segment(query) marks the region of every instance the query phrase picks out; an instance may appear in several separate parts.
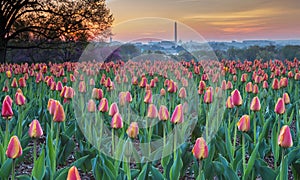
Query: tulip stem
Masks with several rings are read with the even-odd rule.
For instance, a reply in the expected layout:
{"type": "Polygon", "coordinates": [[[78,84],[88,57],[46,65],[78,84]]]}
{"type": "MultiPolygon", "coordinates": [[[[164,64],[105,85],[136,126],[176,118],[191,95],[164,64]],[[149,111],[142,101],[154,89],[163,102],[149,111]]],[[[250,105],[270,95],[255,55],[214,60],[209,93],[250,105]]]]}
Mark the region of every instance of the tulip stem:
{"type": "Polygon", "coordinates": [[[126,163],[127,163],[127,170],[126,168],[127,176],[127,180],[131,180],[131,176],[130,165],[130,156],[129,156],[126,163]]]}
{"type": "Polygon", "coordinates": [[[232,157],[234,157],[235,150],[236,144],[237,128],[236,124],[234,127],[234,140],[233,144],[232,157]]]}
{"type": "Polygon", "coordinates": [[[22,125],[21,120],[22,122],[21,117],[21,106],[18,106],[18,126],[17,135],[18,137],[22,137],[22,125]]]}
{"type": "Polygon", "coordinates": [[[165,147],[166,143],[166,123],[167,122],[163,121],[163,147],[165,147]]]}
{"type": "Polygon", "coordinates": [[[202,160],[197,161],[199,162],[199,170],[197,180],[201,180],[201,178],[202,172],[201,174],[202,170],[202,160]]]}
{"type": "Polygon", "coordinates": [[[209,134],[208,129],[208,120],[209,108],[209,104],[207,104],[206,118],[206,123],[205,127],[206,133],[206,140],[210,139],[208,137],[209,134]]]}
{"type": "Polygon", "coordinates": [[[58,121],[57,127],[56,140],[56,144],[55,149],[56,147],[56,151],[57,153],[58,146],[59,134],[60,128],[60,124],[58,121]]]}
{"type": "Polygon", "coordinates": [[[256,145],[256,112],[254,112],[254,119],[253,117],[254,125],[254,145],[256,145]]]}
{"type": "Polygon", "coordinates": [[[128,117],[128,127],[130,124],[130,120],[131,122],[130,117],[130,104],[128,102],[128,107],[127,111],[128,117]]]}
{"type": "Polygon", "coordinates": [[[36,150],[37,142],[35,141],[37,141],[35,137],[33,140],[34,146],[34,150],[33,148],[34,154],[34,165],[35,165],[37,154],[36,156],[37,152],[37,148],[36,150]]]}
{"type": "Polygon", "coordinates": [[[103,127],[104,117],[104,116],[101,112],[100,121],[101,121],[100,124],[100,135],[99,139],[100,145],[99,143],[99,148],[100,150],[102,139],[103,127]]]}
{"type": "MultiPolygon", "coordinates": [[[[150,159],[151,148],[151,144],[152,130],[153,132],[152,128],[152,124],[151,122],[149,126],[151,127],[149,127],[148,136],[148,152],[149,154],[148,155],[150,159]]],[[[149,119],[147,117],[146,119],[147,123],[149,119]]]]}
{"type": "MultiPolygon", "coordinates": [[[[245,176],[246,166],[246,160],[245,145],[245,136],[243,132],[242,134],[242,156],[243,160],[242,158],[243,164],[243,173],[245,176]]],[[[244,180],[244,177],[243,178],[244,180]]]]}
{"type": "Polygon", "coordinates": [[[114,139],[115,141],[114,134],[114,127],[112,130],[112,148],[111,153],[113,156],[114,150],[114,144],[115,146],[114,139]]]}
{"type": "MultiPolygon", "coordinates": [[[[280,117],[277,121],[278,125],[277,130],[277,134],[281,133],[280,132],[280,117]]],[[[274,167],[276,170],[277,166],[277,159],[276,158],[278,157],[274,157],[274,167]]],[[[275,150],[276,152],[274,153],[278,155],[279,147],[276,146],[275,150]]]]}
{"type": "MultiPolygon", "coordinates": [[[[283,165],[284,161],[285,150],[286,149],[282,148],[282,155],[281,159],[282,157],[281,162],[281,168],[284,168],[283,167],[284,163],[283,165]]],[[[280,180],[281,180],[285,179],[282,177],[284,176],[283,171],[284,173],[283,169],[281,169],[280,172],[281,172],[280,175],[280,180]]]]}
{"type": "Polygon", "coordinates": [[[8,141],[9,127],[9,123],[7,118],[6,120],[6,127],[5,136],[4,143],[4,147],[7,147],[8,141]]]}
{"type": "Polygon", "coordinates": [[[50,132],[53,138],[53,131],[54,133],[53,129],[54,125],[54,121],[52,119],[51,123],[51,127],[49,128],[51,128],[51,132],[50,132]]]}
{"type": "MultiPolygon", "coordinates": [[[[229,109],[228,118],[228,131],[231,132],[230,127],[231,129],[231,111],[229,109]]],[[[230,133],[229,132],[229,134],[230,134],[230,133]]]]}
{"type": "Polygon", "coordinates": [[[15,178],[15,159],[13,159],[12,164],[12,173],[11,180],[14,180],[15,178]]]}
{"type": "MultiPolygon", "coordinates": [[[[237,130],[237,125],[234,125],[234,139],[232,153],[232,157],[234,157],[235,150],[236,146],[236,142],[237,130]]],[[[236,118],[235,123],[237,121],[238,117],[238,108],[237,106],[236,113],[236,118]]]]}
{"type": "Polygon", "coordinates": [[[175,130],[174,135],[174,148],[173,153],[174,151],[174,162],[176,158],[176,150],[177,146],[176,148],[177,144],[177,126],[175,123],[174,128],[174,132],[175,130]]]}
{"type": "Polygon", "coordinates": [[[171,106],[172,97],[171,99],[171,94],[169,94],[169,112],[172,112],[171,109],[172,104],[171,106]]]}

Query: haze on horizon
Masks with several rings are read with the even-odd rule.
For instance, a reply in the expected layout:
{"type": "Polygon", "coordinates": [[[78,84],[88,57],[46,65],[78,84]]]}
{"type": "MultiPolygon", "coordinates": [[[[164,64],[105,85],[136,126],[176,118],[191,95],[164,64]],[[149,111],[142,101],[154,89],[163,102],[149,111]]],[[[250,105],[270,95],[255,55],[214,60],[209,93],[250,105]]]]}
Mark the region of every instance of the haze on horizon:
{"type": "MultiPolygon", "coordinates": [[[[173,22],[177,21],[184,26],[189,27],[193,29],[207,40],[212,41],[223,41],[253,39],[270,39],[274,40],[283,39],[300,39],[300,22],[298,19],[300,16],[300,4],[298,0],[254,0],[250,1],[230,0],[223,1],[219,0],[128,0],[110,0],[107,4],[111,11],[114,15],[115,21],[113,25],[113,33],[120,36],[116,39],[125,40],[143,38],[147,37],[154,38],[168,39],[172,40],[173,34],[173,22]],[[146,20],[142,24],[143,18],[150,18],[159,20],[156,28],[150,28],[146,20]],[[170,21],[170,24],[166,23],[163,25],[165,21],[170,21]]],[[[192,38],[193,34],[187,35],[191,31],[182,33],[192,38]]],[[[178,39],[182,39],[179,34],[178,39]]]]}

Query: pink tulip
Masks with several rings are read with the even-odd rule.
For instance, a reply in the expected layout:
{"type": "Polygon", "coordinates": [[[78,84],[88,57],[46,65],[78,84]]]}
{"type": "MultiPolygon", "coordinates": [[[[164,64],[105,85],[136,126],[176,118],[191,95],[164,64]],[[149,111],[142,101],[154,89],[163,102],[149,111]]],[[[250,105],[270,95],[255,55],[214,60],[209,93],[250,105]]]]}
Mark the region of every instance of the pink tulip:
{"type": "Polygon", "coordinates": [[[278,137],[278,145],[284,148],[288,148],[293,146],[293,142],[289,126],[285,125],[281,128],[280,133],[278,137]]]}

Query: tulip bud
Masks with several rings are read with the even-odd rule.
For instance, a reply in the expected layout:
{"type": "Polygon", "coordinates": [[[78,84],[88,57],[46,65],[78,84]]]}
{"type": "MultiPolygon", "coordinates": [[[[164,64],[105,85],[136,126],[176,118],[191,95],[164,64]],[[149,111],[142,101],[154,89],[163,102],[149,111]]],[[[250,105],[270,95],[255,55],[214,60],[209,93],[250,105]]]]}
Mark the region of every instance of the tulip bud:
{"type": "Polygon", "coordinates": [[[150,90],[146,90],[146,93],[144,98],[144,102],[147,104],[153,103],[152,102],[152,91],[150,90]]]}
{"type": "Polygon", "coordinates": [[[170,119],[171,123],[174,123],[172,124],[182,123],[184,121],[183,106],[180,104],[176,106],[174,111],[173,112],[172,116],[171,117],[171,121],[170,119]]]}
{"type": "Polygon", "coordinates": [[[289,126],[287,125],[285,125],[281,128],[280,133],[278,137],[278,145],[284,148],[288,148],[293,146],[293,142],[289,126]]]}
{"type": "Polygon", "coordinates": [[[76,167],[74,166],[73,166],[69,169],[68,173],[67,180],[81,180],[79,173],[76,167]]]}
{"type": "Polygon", "coordinates": [[[103,95],[103,93],[102,89],[93,88],[92,93],[92,98],[97,99],[97,100],[102,99],[103,95]]]}
{"type": "Polygon", "coordinates": [[[280,87],[287,87],[288,85],[288,79],[285,77],[284,77],[280,79],[280,87]]]}
{"type": "Polygon", "coordinates": [[[236,106],[238,106],[242,105],[243,101],[242,102],[242,98],[239,91],[236,89],[231,93],[231,95],[233,104],[236,106]]]}
{"type": "Polygon", "coordinates": [[[300,73],[296,73],[294,77],[294,79],[297,80],[295,81],[300,80],[300,73]]]}
{"type": "Polygon", "coordinates": [[[108,77],[105,83],[105,87],[110,88],[113,86],[111,79],[108,77]]]}
{"type": "Polygon", "coordinates": [[[226,80],[223,80],[221,85],[221,89],[224,90],[226,90],[226,85],[227,87],[226,80]]]}
{"type": "Polygon", "coordinates": [[[9,70],[5,72],[7,73],[6,74],[7,78],[9,78],[9,80],[12,76],[12,74],[10,70],[9,70]]]}
{"type": "Polygon", "coordinates": [[[181,80],[183,87],[188,87],[188,81],[184,78],[181,79],[181,80]]]}
{"type": "Polygon", "coordinates": [[[70,80],[71,82],[75,82],[76,80],[75,76],[72,74],[70,74],[70,80]]]}
{"type": "Polygon", "coordinates": [[[187,102],[184,102],[183,105],[183,114],[187,114],[189,109],[189,106],[187,102]]]}
{"type": "Polygon", "coordinates": [[[126,134],[127,132],[128,137],[132,138],[136,138],[139,132],[139,130],[137,122],[131,122],[131,123],[127,130],[126,129],[126,134]]]}
{"type": "Polygon", "coordinates": [[[141,88],[145,88],[147,84],[147,78],[146,77],[142,77],[142,78],[139,85],[141,88]]]}
{"type": "Polygon", "coordinates": [[[54,91],[55,89],[56,91],[56,82],[54,81],[53,80],[50,86],[50,90],[54,91]]]}
{"type": "Polygon", "coordinates": [[[147,117],[150,118],[154,119],[155,118],[158,116],[158,112],[156,106],[153,104],[149,104],[147,113],[147,117]]]}
{"type": "Polygon", "coordinates": [[[267,81],[263,81],[263,88],[266,89],[268,88],[268,82],[267,81]]]}
{"type": "Polygon", "coordinates": [[[18,93],[18,91],[15,95],[15,102],[18,106],[22,106],[23,105],[26,103],[26,98],[25,97],[22,93],[18,93]]]}
{"type": "Polygon", "coordinates": [[[8,158],[15,159],[21,156],[22,154],[22,148],[19,140],[17,136],[12,136],[10,140],[6,151],[6,155],[8,158]]]}
{"type": "Polygon", "coordinates": [[[229,89],[233,89],[233,85],[230,80],[229,82],[228,80],[226,87],[227,91],[229,89]]]}
{"type": "Polygon", "coordinates": [[[108,110],[108,100],[106,98],[102,98],[100,101],[99,105],[98,106],[98,110],[101,112],[107,112],[108,110]]]}
{"type": "Polygon", "coordinates": [[[275,91],[276,90],[280,89],[280,85],[278,79],[276,78],[274,78],[272,83],[272,87],[275,91]]]}
{"type": "Polygon", "coordinates": [[[259,93],[259,89],[256,83],[253,87],[253,92],[252,90],[253,94],[258,94],[259,93]]]}
{"type": "Polygon", "coordinates": [[[253,86],[252,82],[249,82],[246,84],[245,91],[249,93],[252,92],[253,88],[253,86]]]}
{"type": "Polygon", "coordinates": [[[124,106],[126,103],[130,103],[132,101],[132,97],[129,91],[125,92],[120,92],[119,95],[119,102],[120,106],[124,106]]]}
{"type": "Polygon", "coordinates": [[[95,82],[93,78],[92,77],[89,81],[89,85],[91,86],[95,86],[95,82]]]}
{"type": "Polygon", "coordinates": [[[119,111],[118,107],[116,103],[112,103],[109,110],[109,114],[110,116],[114,116],[115,114],[119,112],[119,111]]]}
{"type": "Polygon", "coordinates": [[[53,120],[55,122],[61,122],[65,121],[65,113],[62,105],[57,101],[56,106],[54,113],[53,120]]]}
{"type": "Polygon", "coordinates": [[[55,111],[56,107],[56,103],[59,103],[55,100],[50,98],[48,101],[48,103],[47,108],[51,116],[52,115],[53,115],[55,111]]]}
{"type": "Polygon", "coordinates": [[[238,123],[237,124],[239,130],[243,132],[246,132],[250,130],[250,119],[249,115],[243,115],[240,119],[238,123]]]}
{"type": "Polygon", "coordinates": [[[255,111],[259,111],[261,108],[261,106],[259,98],[257,96],[253,98],[250,106],[250,110],[255,111]]]}
{"type": "Polygon", "coordinates": [[[256,76],[254,81],[255,81],[256,84],[259,84],[260,83],[262,78],[260,76],[256,76]]]}
{"type": "Polygon", "coordinates": [[[166,106],[162,105],[161,104],[158,115],[159,120],[165,121],[169,119],[170,118],[169,113],[169,112],[166,106]]]}
{"type": "Polygon", "coordinates": [[[201,138],[197,138],[197,139],[194,146],[192,150],[192,152],[195,158],[199,159],[200,160],[204,159],[208,157],[208,147],[206,143],[206,142],[203,137],[199,137],[201,138]]]}
{"type": "Polygon", "coordinates": [[[289,104],[290,102],[290,98],[288,94],[289,93],[284,93],[283,95],[283,99],[285,103],[285,104],[289,104]]]}
{"type": "Polygon", "coordinates": [[[242,74],[241,78],[241,82],[246,82],[248,78],[248,74],[244,73],[245,74],[242,74]]]}
{"type": "Polygon", "coordinates": [[[112,118],[111,123],[111,128],[118,129],[122,128],[123,126],[123,121],[120,113],[117,112],[112,118]]]}
{"type": "Polygon", "coordinates": [[[178,97],[180,98],[184,98],[182,99],[186,98],[187,94],[186,90],[183,86],[179,91],[178,97]]]}
{"type": "Polygon", "coordinates": [[[198,89],[204,91],[206,88],[206,83],[205,82],[201,80],[199,84],[199,85],[198,89]]]}
{"type": "Polygon", "coordinates": [[[138,78],[134,76],[133,78],[132,76],[132,85],[136,86],[137,84],[138,86],[138,78]]]}
{"type": "Polygon", "coordinates": [[[4,100],[2,104],[2,114],[1,114],[4,119],[9,119],[14,115],[13,113],[12,106],[12,102],[11,98],[7,95],[4,100]]]}
{"type": "Polygon", "coordinates": [[[290,72],[289,70],[288,75],[289,78],[293,78],[294,76],[293,72],[291,70],[290,72]]]}
{"type": "Polygon", "coordinates": [[[132,102],[132,97],[130,92],[128,90],[125,94],[125,102],[128,103],[132,102]]]}
{"type": "Polygon", "coordinates": [[[96,110],[96,104],[93,99],[90,99],[88,102],[88,107],[87,105],[88,111],[89,112],[95,112],[96,110]]]}
{"type": "Polygon", "coordinates": [[[86,86],[85,81],[81,81],[80,80],[79,85],[78,89],[79,87],[79,92],[82,93],[86,93],[86,86]]]}
{"type": "Polygon", "coordinates": [[[230,95],[227,99],[226,104],[226,108],[231,109],[234,107],[233,100],[232,102],[232,98],[230,95]]]}
{"type": "Polygon", "coordinates": [[[8,102],[11,107],[12,105],[12,103],[13,101],[9,95],[6,95],[3,102],[6,101],[8,102]]]}
{"type": "Polygon", "coordinates": [[[156,84],[154,79],[151,79],[150,84],[149,84],[151,88],[157,87],[156,86],[156,84]]]}
{"type": "Polygon", "coordinates": [[[62,91],[63,87],[63,85],[61,81],[58,81],[56,85],[56,90],[58,91],[62,91]]]}
{"type": "Polygon", "coordinates": [[[38,120],[37,121],[36,119],[32,121],[29,126],[29,132],[28,130],[29,136],[29,137],[34,138],[39,138],[43,135],[43,131],[40,124],[38,120]]]}
{"type": "Polygon", "coordinates": [[[198,89],[198,93],[199,95],[203,95],[204,94],[204,90],[198,89]]]}
{"type": "Polygon", "coordinates": [[[9,87],[6,85],[4,85],[2,91],[3,92],[8,92],[9,91],[9,87]]]}
{"type": "Polygon", "coordinates": [[[19,79],[19,83],[20,87],[26,87],[26,81],[24,77],[22,77],[19,79]]]}
{"type": "Polygon", "coordinates": [[[125,75],[123,78],[123,82],[126,83],[128,82],[128,77],[125,75]]]}
{"type": "Polygon", "coordinates": [[[176,83],[172,80],[169,80],[168,86],[168,90],[167,88],[168,92],[173,93],[175,93],[177,91],[177,87],[176,83]]]}
{"type": "Polygon", "coordinates": [[[205,91],[204,98],[204,103],[208,104],[212,103],[213,99],[213,92],[211,88],[209,88],[205,91]]]}
{"type": "Polygon", "coordinates": [[[275,106],[275,110],[274,110],[277,114],[281,114],[285,113],[285,107],[284,100],[281,98],[279,98],[275,106]]]}
{"type": "Polygon", "coordinates": [[[237,76],[235,74],[233,77],[233,81],[236,82],[237,80],[237,76]]]}
{"type": "Polygon", "coordinates": [[[160,91],[160,96],[165,96],[166,92],[164,88],[163,87],[160,91]]]}
{"type": "Polygon", "coordinates": [[[13,78],[13,80],[11,84],[12,89],[13,88],[17,88],[18,86],[18,84],[16,78],[13,78]]]}
{"type": "Polygon", "coordinates": [[[74,97],[75,93],[74,89],[71,87],[66,87],[64,94],[63,98],[64,97],[66,99],[72,99],[74,97]]]}

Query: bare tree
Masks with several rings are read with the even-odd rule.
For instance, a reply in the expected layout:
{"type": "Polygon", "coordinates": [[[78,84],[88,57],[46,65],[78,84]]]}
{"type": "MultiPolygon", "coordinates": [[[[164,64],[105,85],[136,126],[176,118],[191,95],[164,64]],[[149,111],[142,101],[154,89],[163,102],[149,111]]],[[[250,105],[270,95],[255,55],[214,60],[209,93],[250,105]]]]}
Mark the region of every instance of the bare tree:
{"type": "Polygon", "coordinates": [[[47,42],[56,40],[63,41],[71,41],[88,40],[101,35],[105,37],[109,35],[111,25],[114,19],[108,8],[106,7],[105,0],[0,0],[0,63],[5,63],[6,52],[8,48],[26,48],[23,43],[17,43],[20,42],[32,40],[40,43],[34,45],[36,46],[45,41],[47,42]],[[14,45],[14,46],[9,45],[12,40],[14,45]]]}

